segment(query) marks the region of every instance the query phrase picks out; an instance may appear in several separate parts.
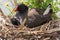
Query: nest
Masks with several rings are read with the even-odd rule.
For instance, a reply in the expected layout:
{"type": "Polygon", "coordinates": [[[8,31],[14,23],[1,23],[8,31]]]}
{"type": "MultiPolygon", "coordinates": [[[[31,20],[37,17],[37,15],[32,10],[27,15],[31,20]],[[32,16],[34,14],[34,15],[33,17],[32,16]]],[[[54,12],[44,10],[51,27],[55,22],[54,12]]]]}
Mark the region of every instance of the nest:
{"type": "Polygon", "coordinates": [[[30,28],[26,27],[23,25],[19,25],[18,29],[17,27],[16,29],[14,25],[13,25],[9,22],[8,23],[9,20],[8,16],[7,18],[8,18],[8,21],[6,21],[7,19],[3,19],[5,20],[5,23],[2,21],[0,21],[0,37],[1,39],[10,40],[58,40],[59,38],[60,24],[59,26],[60,22],[59,24],[60,19],[58,20],[52,20],[47,23],[44,24],[40,26],[34,28],[30,28]]]}
{"type": "MultiPolygon", "coordinates": [[[[2,15],[4,16],[0,18],[2,18],[2,20],[0,20],[0,39],[3,40],[59,40],[60,38],[60,24],[59,26],[60,22],[60,19],[54,20],[49,21],[49,22],[37,27],[33,28],[29,28],[23,25],[19,25],[19,27],[17,28],[13,25],[11,24],[9,20],[10,20],[10,18],[6,16],[2,15]]],[[[0,9],[0,11],[1,11],[1,10],[0,9]]]]}

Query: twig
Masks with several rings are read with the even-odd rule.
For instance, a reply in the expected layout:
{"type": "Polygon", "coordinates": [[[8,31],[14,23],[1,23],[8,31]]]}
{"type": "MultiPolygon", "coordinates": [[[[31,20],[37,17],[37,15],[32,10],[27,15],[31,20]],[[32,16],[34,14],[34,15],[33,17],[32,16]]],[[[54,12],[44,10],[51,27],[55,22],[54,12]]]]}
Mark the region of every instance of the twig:
{"type": "Polygon", "coordinates": [[[17,0],[14,0],[15,7],[17,4],[17,0]]]}
{"type": "Polygon", "coordinates": [[[37,31],[32,31],[20,30],[19,33],[22,32],[26,34],[27,35],[28,34],[29,35],[33,34],[37,35],[40,34],[40,35],[44,34],[45,36],[45,34],[49,35],[54,32],[60,31],[60,28],[55,28],[50,30],[49,30],[45,32],[37,31]]]}
{"type": "Polygon", "coordinates": [[[45,38],[42,40],[47,40],[51,38],[49,37],[45,38]]]}
{"type": "Polygon", "coordinates": [[[60,26],[59,28],[55,28],[50,30],[47,30],[47,33],[52,33],[58,31],[60,31],[60,26]]]}
{"type": "Polygon", "coordinates": [[[5,19],[6,17],[3,12],[1,8],[0,7],[1,17],[2,15],[5,19]]]}

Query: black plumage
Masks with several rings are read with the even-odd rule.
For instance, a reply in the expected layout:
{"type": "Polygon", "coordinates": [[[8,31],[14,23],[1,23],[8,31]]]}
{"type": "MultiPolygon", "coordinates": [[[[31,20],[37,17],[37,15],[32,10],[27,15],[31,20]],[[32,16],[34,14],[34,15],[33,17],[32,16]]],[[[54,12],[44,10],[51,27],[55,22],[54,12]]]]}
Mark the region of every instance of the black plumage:
{"type": "Polygon", "coordinates": [[[25,5],[23,4],[19,4],[18,7],[18,9],[16,13],[15,17],[17,17],[18,21],[16,21],[16,20],[12,18],[11,21],[13,25],[20,25],[20,23],[22,23],[25,18],[27,19],[25,24],[24,25],[30,28],[36,27],[45,23],[51,20],[52,12],[52,10],[50,8],[51,5],[49,5],[49,7],[45,10],[50,9],[46,12],[49,12],[45,15],[42,14],[44,14],[44,10],[38,8],[34,8],[29,11],[28,12],[29,8],[25,5]]]}
{"type": "Polygon", "coordinates": [[[12,24],[17,26],[21,24],[20,23],[17,19],[16,21],[16,18],[12,18],[11,20],[12,24]]]}

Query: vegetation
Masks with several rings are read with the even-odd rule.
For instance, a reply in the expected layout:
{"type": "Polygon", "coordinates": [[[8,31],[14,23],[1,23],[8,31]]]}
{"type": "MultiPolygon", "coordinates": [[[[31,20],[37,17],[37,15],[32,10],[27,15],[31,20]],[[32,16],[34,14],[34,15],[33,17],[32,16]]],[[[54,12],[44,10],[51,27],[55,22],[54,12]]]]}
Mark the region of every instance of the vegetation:
{"type": "Polygon", "coordinates": [[[28,6],[32,8],[40,8],[45,10],[48,5],[51,4],[52,5],[51,9],[52,7],[53,11],[52,17],[55,19],[57,18],[56,14],[59,10],[60,12],[60,8],[57,6],[60,5],[60,2],[57,0],[53,1],[55,0],[48,0],[50,1],[46,0],[41,0],[43,1],[39,0],[29,0],[23,1],[25,0],[19,0],[28,6]]]}
{"type": "MultiPolygon", "coordinates": [[[[53,10],[52,18],[53,16],[53,18],[57,18],[56,15],[57,12],[60,11],[60,8],[57,6],[60,5],[60,1],[56,0],[55,1],[53,0],[48,0],[50,1],[46,0],[14,0],[15,3],[16,4],[21,2],[28,6],[28,7],[33,8],[40,8],[44,10],[45,10],[48,5],[51,4],[53,6],[51,7],[53,10]],[[15,1],[16,1],[18,2],[15,2],[15,1]]],[[[13,10],[16,5],[12,7],[9,7],[9,3],[7,1],[3,6],[7,8],[9,11],[8,13],[11,14],[15,15],[13,13],[15,12],[13,10]]],[[[11,4],[14,5],[12,1],[13,0],[10,0],[11,4]]],[[[3,5],[1,4],[0,4],[1,7],[3,5]]]]}

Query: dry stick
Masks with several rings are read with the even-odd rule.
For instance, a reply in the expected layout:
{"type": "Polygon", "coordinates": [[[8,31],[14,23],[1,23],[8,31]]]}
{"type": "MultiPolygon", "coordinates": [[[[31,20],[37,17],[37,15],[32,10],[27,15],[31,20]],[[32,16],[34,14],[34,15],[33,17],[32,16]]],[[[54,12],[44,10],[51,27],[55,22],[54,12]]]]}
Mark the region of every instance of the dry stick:
{"type": "Polygon", "coordinates": [[[38,34],[42,35],[43,34],[47,34],[48,35],[54,32],[60,31],[60,26],[59,28],[55,28],[47,31],[46,32],[34,31],[27,31],[27,32],[23,30],[18,31],[21,32],[25,33],[29,35],[33,34],[37,35],[38,34]]]}
{"type": "Polygon", "coordinates": [[[42,27],[40,29],[41,32],[45,32],[46,31],[46,29],[48,30],[48,25],[50,25],[51,21],[48,23],[45,24],[45,25],[42,25],[42,27]],[[46,26],[45,25],[46,25],[46,26]]]}
{"type": "Polygon", "coordinates": [[[1,8],[0,7],[1,17],[2,15],[5,19],[6,17],[3,12],[1,8]]]}
{"type": "Polygon", "coordinates": [[[10,0],[12,5],[14,6],[14,4],[12,0],[10,0]]]}
{"type": "MultiPolygon", "coordinates": [[[[1,8],[0,7],[1,16],[4,16],[2,17],[7,18],[4,14],[1,8]]],[[[3,24],[2,27],[6,29],[6,31],[10,30],[5,26],[7,25],[3,24]]]]}
{"type": "MultiPolygon", "coordinates": [[[[55,28],[50,30],[48,30],[44,33],[49,33],[47,34],[55,32],[60,31],[60,26],[59,28],[55,28]]],[[[39,31],[30,31],[35,34],[36,33],[42,33],[39,31]]]]}
{"type": "Polygon", "coordinates": [[[4,14],[1,8],[0,7],[1,16],[3,16],[4,20],[5,18],[7,22],[9,22],[9,18],[6,16],[4,14]],[[8,19],[7,20],[7,18],[8,18],[8,19]]]}
{"type": "Polygon", "coordinates": [[[25,24],[27,19],[25,18],[23,22],[20,24],[23,25],[25,24]]]}
{"type": "Polygon", "coordinates": [[[21,24],[22,25],[19,25],[20,28],[23,28],[25,23],[26,23],[27,19],[25,18],[21,24]],[[21,27],[21,26],[22,26],[23,27],[21,27]]]}
{"type": "Polygon", "coordinates": [[[17,4],[17,0],[14,0],[15,7],[17,4]]]}
{"type": "Polygon", "coordinates": [[[49,37],[45,38],[42,40],[47,40],[51,38],[49,37]]]}
{"type": "Polygon", "coordinates": [[[3,24],[1,25],[4,31],[5,28],[6,32],[9,30],[6,26],[7,25],[3,24]]]}
{"type": "Polygon", "coordinates": [[[60,31],[60,26],[59,28],[56,28],[49,30],[48,29],[46,33],[51,33],[55,32],[60,31]]]}

